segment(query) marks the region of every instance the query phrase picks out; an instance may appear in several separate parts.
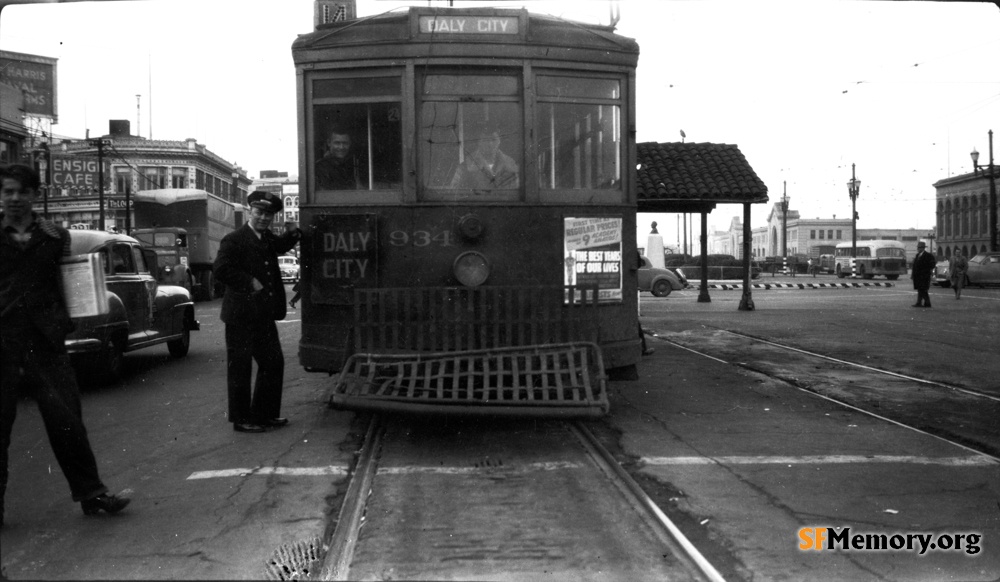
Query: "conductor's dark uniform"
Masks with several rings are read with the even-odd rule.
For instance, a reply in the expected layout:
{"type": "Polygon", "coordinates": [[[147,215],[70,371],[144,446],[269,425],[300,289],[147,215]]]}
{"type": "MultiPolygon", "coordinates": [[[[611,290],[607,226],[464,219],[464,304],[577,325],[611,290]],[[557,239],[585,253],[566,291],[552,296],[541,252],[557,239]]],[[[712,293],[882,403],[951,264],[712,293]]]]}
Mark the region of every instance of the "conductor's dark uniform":
{"type": "Polygon", "coordinates": [[[914,288],[918,293],[917,303],[913,307],[931,307],[929,293],[929,289],[934,270],[936,265],[936,261],[933,255],[925,250],[927,245],[923,242],[918,242],[918,250],[911,269],[911,277],[913,281],[914,288]]]}
{"type": "Polygon", "coordinates": [[[239,432],[262,432],[266,426],[287,425],[287,419],[280,417],[283,382],[284,359],[275,321],[285,318],[287,306],[277,256],[292,249],[302,235],[298,229],[276,237],[269,229],[275,213],[283,209],[280,197],[270,192],[256,191],[248,196],[251,213],[248,223],[223,238],[214,266],[216,276],[226,287],[220,318],[226,325],[228,404],[229,420],[239,432]],[[252,360],[258,364],[255,387],[251,396],[252,360]]]}

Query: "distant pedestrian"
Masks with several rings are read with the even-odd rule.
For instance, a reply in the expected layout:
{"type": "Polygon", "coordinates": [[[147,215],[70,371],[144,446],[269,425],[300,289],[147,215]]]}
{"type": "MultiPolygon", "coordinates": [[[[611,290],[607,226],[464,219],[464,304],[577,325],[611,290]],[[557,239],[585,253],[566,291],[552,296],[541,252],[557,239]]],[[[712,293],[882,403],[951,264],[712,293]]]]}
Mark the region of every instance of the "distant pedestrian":
{"type": "Polygon", "coordinates": [[[300,299],[301,295],[300,286],[301,280],[296,282],[294,286],[292,287],[292,291],[294,291],[294,295],[289,302],[290,307],[294,309],[296,308],[296,304],[300,299]]]}
{"type": "Polygon", "coordinates": [[[302,236],[299,229],[288,229],[279,237],[269,230],[275,214],[283,209],[281,198],[273,193],[257,190],[247,196],[251,210],[247,224],[222,238],[214,268],[217,279],[226,285],[220,317],[226,325],[228,408],[229,419],[235,431],[259,433],[269,427],[288,425],[288,419],[280,416],[283,382],[284,358],[275,322],[286,317],[285,293],[277,256],[292,249],[302,236]],[[251,394],[252,361],[257,361],[256,383],[251,394]]]}
{"type": "Polygon", "coordinates": [[[962,289],[964,286],[968,264],[968,259],[962,255],[961,250],[955,249],[952,257],[949,262],[949,269],[951,285],[954,291],[956,300],[960,299],[962,289]]]}
{"type": "MultiPolygon", "coordinates": [[[[101,480],[82,417],[82,406],[76,378],[65,348],[65,337],[73,328],[63,293],[60,260],[71,252],[69,231],[33,213],[40,183],[38,173],[28,166],[12,165],[0,168],[0,197],[2,201],[0,247],[0,344],[0,493],[0,527],[3,523],[3,499],[8,481],[9,447],[17,409],[19,388],[24,387],[37,402],[53,452],[69,485],[73,500],[80,503],[86,516],[100,512],[117,513],[129,504],[130,499],[111,495],[101,480]]],[[[29,504],[24,511],[34,511],[38,508],[29,504]]]]}
{"type": "Polygon", "coordinates": [[[928,293],[936,264],[934,257],[926,251],[926,244],[920,241],[917,246],[917,254],[913,262],[911,270],[911,278],[913,282],[914,289],[917,290],[917,303],[912,307],[931,307],[930,298],[928,293]]]}

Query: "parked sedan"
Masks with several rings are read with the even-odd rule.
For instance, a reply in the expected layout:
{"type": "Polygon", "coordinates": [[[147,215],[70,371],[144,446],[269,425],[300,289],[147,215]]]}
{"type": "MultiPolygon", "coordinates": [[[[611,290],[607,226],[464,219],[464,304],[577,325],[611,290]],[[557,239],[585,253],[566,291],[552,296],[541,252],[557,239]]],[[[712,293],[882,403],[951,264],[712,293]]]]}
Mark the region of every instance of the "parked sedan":
{"type": "Polygon", "coordinates": [[[687,280],[682,273],[678,273],[664,268],[656,268],[652,266],[648,258],[644,256],[640,256],[641,263],[638,272],[638,285],[640,291],[650,291],[654,296],[661,297],[666,297],[674,290],[679,290],[684,289],[687,285],[687,280]]]}
{"type": "Polygon", "coordinates": [[[968,260],[968,267],[966,275],[967,285],[977,285],[981,286],[990,285],[1000,285],[1000,252],[980,253],[968,260]]]}
{"type": "Polygon", "coordinates": [[[293,283],[298,282],[300,271],[299,260],[293,256],[285,255],[278,257],[280,271],[281,271],[282,282],[289,282],[293,283]]]}
{"type": "Polygon", "coordinates": [[[948,289],[951,285],[950,274],[950,261],[946,259],[941,261],[937,262],[934,273],[934,278],[935,284],[948,289]]]}
{"type": "Polygon", "coordinates": [[[86,377],[95,376],[98,381],[110,382],[120,378],[124,367],[124,353],[164,343],[173,357],[183,357],[189,352],[190,331],[200,329],[190,292],[182,287],[158,284],[155,277],[158,267],[156,253],[149,249],[144,249],[136,239],[123,235],[91,230],[70,230],[72,255],[97,253],[103,266],[108,307],[106,313],[74,318],[76,329],[67,337],[66,347],[78,371],[86,377]]]}

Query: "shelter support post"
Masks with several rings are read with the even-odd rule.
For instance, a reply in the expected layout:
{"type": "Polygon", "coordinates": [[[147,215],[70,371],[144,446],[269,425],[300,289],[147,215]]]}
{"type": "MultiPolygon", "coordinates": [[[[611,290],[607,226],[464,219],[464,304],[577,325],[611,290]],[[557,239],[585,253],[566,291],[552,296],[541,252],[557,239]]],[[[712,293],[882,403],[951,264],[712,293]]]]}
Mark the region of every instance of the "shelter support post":
{"type": "Polygon", "coordinates": [[[751,311],[755,309],[751,289],[751,244],[750,203],[744,203],[743,208],[742,258],[743,272],[743,285],[742,296],[739,305],[738,310],[745,311],[751,311]]]}
{"type": "Polygon", "coordinates": [[[707,231],[707,211],[704,210],[700,212],[701,222],[701,234],[700,238],[701,252],[701,281],[699,294],[697,302],[711,302],[708,290],[707,231]]]}

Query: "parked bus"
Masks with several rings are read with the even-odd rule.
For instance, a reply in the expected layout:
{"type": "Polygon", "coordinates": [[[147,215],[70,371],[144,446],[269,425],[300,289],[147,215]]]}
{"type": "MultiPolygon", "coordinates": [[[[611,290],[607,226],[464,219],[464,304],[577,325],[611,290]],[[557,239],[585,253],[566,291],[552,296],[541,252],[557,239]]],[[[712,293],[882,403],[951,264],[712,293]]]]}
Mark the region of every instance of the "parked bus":
{"type": "Polygon", "coordinates": [[[370,18],[325,24],[295,40],[292,50],[297,80],[302,242],[302,318],[299,357],[305,369],[338,374],[331,389],[330,404],[339,408],[503,415],[599,416],[607,412],[607,368],[631,372],[640,357],[637,305],[635,82],[638,45],[607,26],[584,24],[512,9],[411,8],[370,18]]]}
{"type": "MultiPolygon", "coordinates": [[[[907,262],[904,244],[898,241],[890,240],[866,240],[856,242],[855,275],[865,279],[871,279],[876,276],[884,276],[889,280],[896,280],[901,275],[907,275],[907,262]]],[[[835,252],[836,268],[836,274],[840,279],[852,275],[852,243],[848,242],[838,243],[835,252]]]]}

